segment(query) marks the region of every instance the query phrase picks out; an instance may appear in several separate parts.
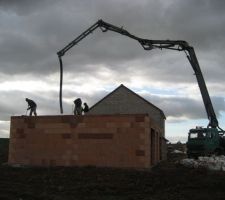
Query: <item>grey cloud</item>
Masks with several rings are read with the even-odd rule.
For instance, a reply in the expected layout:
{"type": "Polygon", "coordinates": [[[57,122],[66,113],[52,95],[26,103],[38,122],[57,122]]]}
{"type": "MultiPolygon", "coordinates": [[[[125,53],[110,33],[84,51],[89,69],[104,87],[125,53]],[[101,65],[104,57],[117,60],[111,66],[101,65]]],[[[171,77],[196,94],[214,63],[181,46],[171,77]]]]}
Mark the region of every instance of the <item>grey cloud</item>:
{"type": "Polygon", "coordinates": [[[1,122],[0,125],[0,131],[1,129],[0,136],[1,138],[5,138],[9,137],[9,123],[11,122],[7,121],[3,121],[5,122],[1,122]]]}
{"type": "MultiPolygon", "coordinates": [[[[222,36],[225,30],[221,30],[224,15],[223,12],[217,12],[215,8],[219,7],[223,11],[223,4],[219,6],[217,4],[206,1],[194,2],[191,4],[184,1],[171,1],[172,3],[165,6],[163,2],[159,1],[144,1],[140,2],[120,1],[65,1],[65,3],[58,2],[54,3],[50,1],[40,1],[38,4],[42,9],[37,10],[38,15],[28,14],[25,18],[18,16],[20,23],[17,27],[10,27],[9,31],[17,30],[16,34],[12,34],[1,35],[5,42],[1,44],[6,47],[1,53],[5,65],[4,73],[10,73],[14,65],[19,65],[18,73],[28,72],[41,73],[50,73],[57,70],[58,61],[56,56],[56,52],[67,44],[98,19],[101,18],[118,26],[123,26],[129,31],[139,36],[155,39],[185,39],[194,43],[198,50],[202,46],[200,45],[211,40],[210,44],[221,44],[217,36],[213,31],[217,31],[222,36]],[[210,17],[217,19],[217,23],[208,23],[208,19],[204,18],[204,14],[210,17]],[[195,35],[200,33],[194,28],[201,25],[200,29],[205,32],[200,35],[195,35]],[[192,41],[192,37],[197,41],[192,41]],[[210,26],[216,26],[214,29],[210,26]],[[23,29],[18,26],[22,25],[23,29]],[[203,12],[200,12],[202,8],[203,12]]],[[[115,33],[110,33],[103,34],[97,31],[84,40],[63,58],[68,70],[76,69],[81,70],[91,63],[98,64],[113,65],[113,63],[118,63],[140,59],[144,61],[148,61],[148,56],[138,43],[115,33]]],[[[32,6],[27,10],[37,7],[36,3],[31,3],[26,1],[7,3],[9,1],[2,1],[2,5],[10,8],[15,7],[22,9],[26,9],[26,4],[32,6]]],[[[202,48],[201,51],[211,51],[207,48],[202,48]]],[[[114,67],[114,70],[120,71],[120,68],[114,67]]]]}
{"type": "MultiPolygon", "coordinates": [[[[59,65],[56,53],[100,18],[117,26],[122,26],[131,33],[143,38],[154,39],[179,39],[188,41],[195,49],[208,87],[214,92],[213,85],[220,84],[216,90],[223,90],[225,72],[224,67],[225,23],[225,1],[198,0],[180,1],[181,0],[162,1],[146,0],[142,1],[118,0],[111,1],[97,0],[82,1],[76,0],[55,1],[51,0],[34,1],[22,0],[0,0],[0,47],[0,81],[10,80],[10,76],[19,79],[21,74],[26,74],[27,79],[39,78],[49,83],[46,77],[54,73],[59,73],[59,65]]],[[[73,81],[77,77],[93,76],[97,79],[104,81],[100,74],[103,66],[109,68],[112,74],[112,84],[120,82],[131,83],[133,77],[138,76],[151,83],[159,82],[165,85],[170,84],[191,84],[196,82],[193,71],[184,54],[180,52],[164,51],[155,50],[146,52],[137,42],[116,33],[109,32],[103,33],[98,29],[82,41],[67,53],[63,58],[65,73],[70,73],[73,81]]],[[[47,93],[37,94],[14,91],[2,93],[0,104],[1,118],[5,120],[14,113],[24,114],[24,101],[19,98],[29,96],[38,102],[39,106],[38,111],[43,114],[50,113],[54,114],[58,113],[58,93],[54,91],[47,93]],[[14,105],[13,99],[19,104],[14,105]]],[[[183,115],[190,118],[205,118],[205,113],[201,100],[197,101],[191,99],[167,98],[161,98],[157,97],[155,101],[164,110],[168,116],[174,116],[178,118],[183,115]]],[[[83,93],[64,91],[64,102],[66,112],[71,112],[71,105],[67,100],[80,96],[91,105],[107,92],[101,91],[92,96],[88,96],[85,90],[83,93]]],[[[213,97],[217,114],[224,109],[223,97],[213,97]]]]}
{"type": "MultiPolygon", "coordinates": [[[[1,114],[0,121],[4,121],[8,122],[10,120],[10,116],[15,115],[21,115],[30,114],[26,111],[27,105],[24,98],[27,97],[33,99],[37,103],[38,107],[37,111],[38,115],[56,115],[60,114],[59,109],[58,92],[53,92],[53,91],[37,93],[30,92],[12,91],[7,92],[1,91],[0,108],[0,112],[1,114]]],[[[183,122],[179,118],[183,117],[189,119],[207,119],[207,117],[201,99],[199,101],[188,98],[178,97],[165,97],[153,95],[149,94],[150,95],[141,95],[145,98],[157,106],[164,111],[166,117],[173,117],[178,120],[176,123],[183,122]]],[[[89,95],[84,91],[79,93],[74,91],[65,90],[63,94],[63,100],[64,114],[73,114],[73,100],[79,97],[84,101],[82,102],[87,102],[90,107],[100,100],[105,96],[111,91],[100,90],[95,92],[94,95],[89,95]]],[[[225,103],[224,98],[220,97],[212,97],[212,101],[218,118],[219,119],[221,111],[225,112],[225,103]]],[[[4,126],[0,124],[0,128],[4,133],[4,135],[0,135],[6,137],[7,135],[8,125],[4,125],[4,126]]]]}
{"type": "Polygon", "coordinates": [[[56,99],[56,93],[52,92],[45,93],[45,92],[40,93],[36,94],[31,92],[11,91],[5,91],[7,92],[2,91],[1,93],[0,106],[0,114],[1,112],[0,121],[8,121],[10,118],[10,116],[17,115],[24,115],[28,114],[27,110],[27,104],[25,100],[25,98],[29,98],[34,100],[37,103],[38,107],[38,114],[42,113],[47,115],[50,114],[54,114],[59,113],[58,110],[58,99],[56,99]]]}
{"type": "MultiPolygon", "coordinates": [[[[27,97],[33,99],[38,105],[38,113],[42,115],[44,114],[46,115],[59,114],[59,109],[58,92],[42,92],[41,95],[38,92],[37,94],[33,93],[14,91],[9,92],[2,92],[2,97],[0,101],[0,111],[2,114],[0,120],[9,120],[9,116],[14,115],[24,115],[26,112],[27,105],[24,99],[27,97]]],[[[150,95],[144,95],[145,98],[157,106],[164,111],[167,117],[171,116],[176,118],[183,117],[194,119],[207,118],[205,110],[203,103],[201,99],[197,100],[181,97],[164,97],[148,94],[150,95]]],[[[71,114],[71,111],[74,99],[79,97],[84,101],[82,102],[87,102],[89,106],[93,105],[105,96],[112,91],[106,91],[104,90],[96,92],[94,95],[88,95],[85,90],[81,93],[74,91],[65,90],[63,94],[64,106],[65,113],[71,114]],[[71,102],[66,101],[66,99],[70,99],[71,102]]],[[[215,111],[218,117],[220,116],[220,112],[225,110],[225,103],[224,98],[220,97],[212,97],[212,103],[213,101],[215,111]]]]}
{"type": "MultiPolygon", "coordinates": [[[[211,45],[220,44],[224,42],[218,39],[219,35],[224,35],[225,31],[221,25],[224,21],[224,4],[210,1],[192,1],[190,2],[174,0],[166,4],[162,1],[144,1],[138,2],[122,1],[66,1],[62,2],[58,1],[37,1],[40,3],[33,3],[25,1],[17,2],[2,1],[2,6],[22,11],[23,9],[30,10],[36,9],[37,15],[29,11],[25,17],[18,16],[19,25],[12,27],[8,26],[8,34],[1,34],[2,41],[1,45],[5,47],[0,50],[2,63],[0,67],[2,72],[11,74],[20,73],[25,73],[48,74],[59,71],[59,65],[56,52],[62,48],[76,37],[87,28],[100,18],[118,26],[122,26],[129,31],[137,36],[155,39],[182,39],[190,41],[196,48],[198,56],[206,52],[218,55],[220,49],[219,47],[212,52],[211,45]]],[[[137,42],[123,36],[111,32],[103,33],[96,31],[83,40],[66,54],[63,58],[65,72],[80,73],[86,72],[93,73],[100,70],[99,68],[90,68],[90,65],[105,65],[116,73],[121,74],[126,74],[127,78],[131,77],[136,69],[131,67],[132,63],[138,60],[142,66],[143,78],[149,78],[159,80],[166,82],[171,82],[175,80],[179,82],[193,82],[194,80],[190,75],[184,78],[184,74],[189,74],[194,73],[190,70],[184,68],[189,64],[183,55],[173,56],[165,50],[162,54],[157,50],[149,52],[144,51],[137,42]],[[145,74],[154,74],[154,76],[145,76],[145,74]]],[[[207,80],[224,82],[223,76],[214,69],[219,69],[223,59],[222,53],[220,53],[220,57],[214,62],[213,71],[211,65],[206,66],[206,76],[207,80]]],[[[201,56],[199,58],[201,62],[201,56]]]]}
{"type": "Polygon", "coordinates": [[[9,121],[10,117],[10,116],[19,114],[24,115],[25,113],[25,111],[24,111],[26,107],[24,101],[25,103],[25,93],[21,94],[23,93],[16,91],[12,91],[8,92],[1,92],[0,108],[0,112],[1,114],[0,120],[5,121],[9,121]]]}
{"type": "MultiPolygon", "coordinates": [[[[31,91],[32,92],[10,91],[1,91],[0,108],[1,117],[0,115],[0,121],[8,121],[10,120],[10,116],[17,115],[24,115],[29,114],[29,111],[25,110],[27,109],[27,104],[25,100],[25,98],[29,98],[33,100],[37,103],[37,114],[40,115],[56,115],[60,114],[59,103],[58,92],[51,91],[47,92],[41,92],[35,93],[31,91]]],[[[87,102],[89,106],[91,106],[101,99],[102,97],[106,95],[107,91],[101,91],[92,96],[85,94],[85,90],[83,93],[78,93],[75,91],[71,91],[65,90],[63,94],[63,100],[64,114],[72,114],[73,100],[78,97],[82,99],[84,101],[82,102],[87,102]],[[72,99],[68,103],[67,99],[72,99]]]]}
{"type": "MultiPolygon", "coordinates": [[[[183,117],[187,119],[207,119],[207,116],[202,99],[197,100],[185,97],[167,97],[148,94],[149,95],[145,94],[146,95],[140,95],[142,96],[155,105],[164,111],[166,117],[171,117],[176,118],[178,119],[183,117]]],[[[72,104],[73,99],[80,97],[83,101],[83,102],[87,102],[90,107],[96,103],[109,93],[112,91],[106,91],[104,90],[96,92],[95,93],[94,95],[87,95],[84,90],[82,93],[78,93],[75,91],[68,91],[68,90],[64,92],[64,99],[68,99],[66,98],[72,99],[71,103],[69,104],[63,103],[65,104],[65,108],[69,113],[73,102],[72,104]]],[[[211,97],[215,112],[218,118],[221,116],[221,112],[225,112],[225,98],[221,97],[213,96],[211,97]]]]}
{"type": "Polygon", "coordinates": [[[183,143],[186,143],[188,139],[188,136],[184,137],[186,136],[176,136],[170,137],[172,136],[166,136],[166,137],[169,141],[171,143],[177,143],[179,141],[183,143]]]}
{"type": "Polygon", "coordinates": [[[71,105],[73,101],[73,100],[77,98],[81,98],[82,100],[82,102],[87,102],[90,108],[92,106],[100,100],[110,92],[104,91],[106,90],[102,90],[100,91],[94,93],[96,94],[92,95],[86,94],[85,91],[81,93],[78,93],[74,91],[73,92],[71,91],[65,91],[64,94],[64,98],[72,98],[71,105]]]}
{"type": "Polygon", "coordinates": [[[202,0],[198,1],[190,0],[192,1],[181,1],[175,0],[173,4],[167,9],[166,14],[169,17],[165,19],[171,28],[172,29],[176,30],[173,32],[175,37],[182,37],[190,42],[200,48],[201,47],[203,51],[210,46],[220,45],[222,41],[224,45],[223,34],[225,31],[224,25],[225,15],[225,3],[221,1],[202,0]]]}
{"type": "MultiPolygon", "coordinates": [[[[202,99],[197,100],[189,98],[181,97],[169,97],[149,96],[145,96],[148,100],[156,105],[164,111],[166,116],[169,117],[174,117],[179,119],[179,117],[184,117],[190,119],[207,119],[207,115],[205,109],[202,99]]],[[[214,108],[216,114],[218,118],[221,116],[221,112],[225,112],[225,98],[221,97],[212,96],[211,98],[214,108]]]]}
{"type": "Polygon", "coordinates": [[[15,12],[19,15],[28,15],[35,11],[45,7],[46,6],[50,6],[50,2],[52,2],[52,0],[38,0],[40,1],[32,0],[0,0],[0,9],[3,9],[8,11],[15,12]]]}
{"type": "Polygon", "coordinates": [[[26,73],[30,71],[34,71],[37,70],[31,66],[35,63],[37,67],[38,66],[38,62],[43,59],[45,59],[45,55],[43,53],[41,48],[31,40],[28,37],[16,34],[7,34],[11,37],[9,38],[7,37],[2,43],[1,41],[1,46],[5,48],[0,48],[1,60],[2,64],[1,71],[4,73],[26,73]]]}

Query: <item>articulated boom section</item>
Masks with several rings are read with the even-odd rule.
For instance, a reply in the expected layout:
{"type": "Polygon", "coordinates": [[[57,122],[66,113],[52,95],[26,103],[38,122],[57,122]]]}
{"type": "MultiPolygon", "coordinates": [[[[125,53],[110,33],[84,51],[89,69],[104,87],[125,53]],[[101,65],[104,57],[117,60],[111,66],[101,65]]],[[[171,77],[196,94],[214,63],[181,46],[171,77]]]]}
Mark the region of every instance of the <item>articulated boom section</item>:
{"type": "Polygon", "coordinates": [[[89,28],[71,42],[61,50],[57,53],[59,58],[60,66],[60,91],[59,95],[60,107],[61,113],[63,113],[62,100],[62,92],[63,70],[63,66],[61,57],[71,48],[91,33],[96,29],[99,28],[103,31],[101,32],[113,31],[131,38],[139,42],[144,49],[145,50],[151,50],[155,48],[162,49],[167,49],[179,51],[183,51],[185,52],[190,63],[195,73],[197,80],[201,93],[209,121],[208,127],[214,128],[218,127],[218,122],[213,107],[203,76],[193,47],[189,46],[189,45],[186,41],[178,40],[152,40],[140,38],[136,36],[131,34],[127,31],[122,28],[124,27],[118,27],[103,21],[104,20],[99,20],[89,28]]]}

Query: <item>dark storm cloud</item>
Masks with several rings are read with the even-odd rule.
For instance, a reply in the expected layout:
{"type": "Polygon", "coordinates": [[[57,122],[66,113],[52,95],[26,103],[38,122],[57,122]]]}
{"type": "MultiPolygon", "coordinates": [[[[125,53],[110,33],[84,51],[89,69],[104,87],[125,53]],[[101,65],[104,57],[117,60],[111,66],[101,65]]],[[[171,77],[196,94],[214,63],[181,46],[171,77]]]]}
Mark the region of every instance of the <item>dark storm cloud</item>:
{"type": "Polygon", "coordinates": [[[198,49],[201,47],[203,51],[207,51],[209,46],[217,47],[215,46],[224,44],[224,37],[225,27],[223,26],[225,18],[225,2],[223,1],[201,0],[197,1],[193,0],[187,1],[183,1],[175,0],[173,4],[167,9],[166,13],[169,18],[167,18],[168,25],[175,29],[174,33],[176,37],[182,37],[198,47],[198,49]]]}
{"type": "MultiPolygon", "coordinates": [[[[2,63],[1,68],[4,73],[23,73],[27,72],[42,73],[46,74],[58,71],[58,61],[55,53],[62,48],[100,18],[118,26],[122,26],[132,33],[138,36],[155,39],[183,39],[188,41],[195,46],[198,52],[206,52],[211,51],[210,46],[214,47],[219,52],[220,48],[224,42],[223,33],[225,32],[223,24],[225,19],[224,4],[218,1],[181,1],[173,0],[166,3],[163,1],[103,1],[99,0],[81,1],[26,1],[1,1],[2,15],[7,15],[3,23],[7,31],[0,31],[0,44],[6,48],[1,49],[0,56],[2,63]],[[10,26],[10,20],[18,20],[18,25],[10,26]],[[8,26],[5,25],[8,19],[8,26]]],[[[146,53],[138,43],[115,33],[101,33],[97,31],[90,35],[77,46],[70,50],[63,59],[65,63],[66,70],[71,71],[89,71],[88,65],[93,64],[106,64],[114,70],[121,71],[119,64],[138,59],[145,61],[151,60],[151,56],[146,53]]],[[[165,74],[170,71],[165,68],[162,70],[165,74]]],[[[160,55],[154,55],[159,59],[158,63],[160,64],[160,55]]],[[[178,62],[184,62],[179,57],[178,62]]],[[[167,53],[163,59],[167,60],[167,53]]],[[[177,73],[180,78],[182,73],[177,73]]]]}
{"type": "MultiPolygon", "coordinates": [[[[160,0],[144,0],[140,1],[120,0],[89,0],[85,1],[79,0],[67,0],[63,1],[55,0],[43,0],[39,1],[31,0],[0,0],[0,82],[9,81],[11,76],[15,79],[19,79],[21,74],[27,74],[27,79],[41,79],[49,83],[48,76],[59,72],[59,65],[56,53],[99,19],[101,19],[127,30],[131,33],[142,38],[157,39],[187,40],[195,48],[207,85],[211,91],[215,93],[224,89],[225,80],[224,59],[225,52],[224,48],[225,44],[225,1],[201,0],[172,0],[168,1],[160,0]]],[[[80,85],[78,78],[89,75],[104,82],[101,73],[104,67],[108,68],[112,75],[113,84],[120,82],[131,83],[134,76],[142,77],[143,81],[148,81],[153,84],[170,85],[188,84],[196,82],[193,71],[184,54],[180,52],[154,50],[146,51],[135,41],[113,32],[102,33],[100,30],[96,30],[72,49],[63,57],[64,67],[64,72],[70,74],[72,80],[77,78],[80,85]]],[[[39,94],[14,91],[1,92],[0,108],[1,120],[9,120],[10,115],[24,113],[26,106],[23,98],[30,97],[36,100],[39,106],[38,111],[44,114],[54,114],[59,113],[58,102],[58,93],[54,91],[39,94]]],[[[186,98],[171,98],[151,96],[150,100],[165,111],[166,116],[194,118],[206,118],[202,102],[186,98]]],[[[85,91],[81,93],[64,90],[64,101],[66,113],[70,113],[72,104],[69,99],[78,96],[92,104],[106,94],[106,91],[99,91],[92,95],[85,91]]],[[[220,111],[224,110],[224,101],[222,97],[214,97],[215,107],[218,117],[220,111]]],[[[69,79],[64,82],[70,83],[69,79]]]]}
{"type": "Polygon", "coordinates": [[[0,8],[10,12],[15,12],[19,15],[25,15],[30,14],[30,13],[35,11],[46,6],[47,6],[51,5],[49,3],[53,0],[38,0],[40,1],[32,0],[0,0],[0,8]]]}

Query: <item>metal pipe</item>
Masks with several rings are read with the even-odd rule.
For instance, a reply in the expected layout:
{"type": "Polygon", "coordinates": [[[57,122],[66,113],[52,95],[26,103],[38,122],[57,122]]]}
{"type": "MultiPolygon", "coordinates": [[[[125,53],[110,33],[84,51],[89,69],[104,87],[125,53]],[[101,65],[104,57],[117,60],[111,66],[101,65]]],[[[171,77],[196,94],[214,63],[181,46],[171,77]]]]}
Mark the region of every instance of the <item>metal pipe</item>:
{"type": "Polygon", "coordinates": [[[63,66],[61,56],[58,56],[60,65],[60,87],[59,96],[60,110],[61,114],[63,114],[63,110],[62,99],[62,92],[63,78],[63,66]]]}

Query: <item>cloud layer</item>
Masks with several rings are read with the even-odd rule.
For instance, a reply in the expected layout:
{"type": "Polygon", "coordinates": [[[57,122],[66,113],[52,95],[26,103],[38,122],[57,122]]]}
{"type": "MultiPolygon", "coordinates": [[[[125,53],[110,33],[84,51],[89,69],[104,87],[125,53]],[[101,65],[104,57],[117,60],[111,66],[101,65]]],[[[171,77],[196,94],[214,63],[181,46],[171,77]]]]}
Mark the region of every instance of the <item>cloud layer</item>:
{"type": "MultiPolygon", "coordinates": [[[[172,0],[167,1],[159,0],[145,0],[139,1],[117,0],[109,1],[97,0],[77,1],[67,0],[63,1],[55,0],[30,1],[26,0],[17,1],[0,0],[0,86],[1,96],[0,103],[1,121],[8,121],[10,116],[14,114],[23,114],[26,107],[24,100],[25,96],[32,98],[40,105],[38,109],[41,114],[59,114],[58,101],[59,65],[56,53],[67,44],[99,19],[102,19],[117,26],[122,26],[131,33],[140,37],[151,39],[162,39],[185,40],[194,46],[218,117],[225,108],[224,102],[225,68],[224,63],[225,47],[225,1],[197,0],[172,0]]],[[[123,83],[162,109],[170,121],[177,122],[192,119],[202,119],[206,116],[200,94],[193,71],[184,53],[165,50],[144,51],[136,41],[113,32],[102,33],[99,29],[71,49],[63,58],[65,75],[64,82],[64,96],[65,111],[70,113],[73,99],[80,96],[91,105],[120,84],[123,83]]]]}

